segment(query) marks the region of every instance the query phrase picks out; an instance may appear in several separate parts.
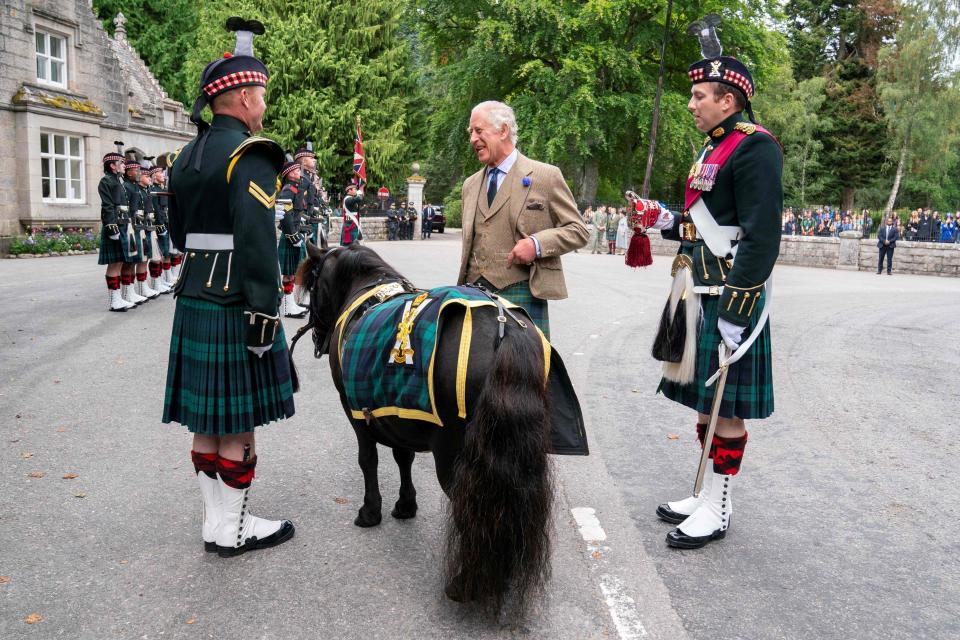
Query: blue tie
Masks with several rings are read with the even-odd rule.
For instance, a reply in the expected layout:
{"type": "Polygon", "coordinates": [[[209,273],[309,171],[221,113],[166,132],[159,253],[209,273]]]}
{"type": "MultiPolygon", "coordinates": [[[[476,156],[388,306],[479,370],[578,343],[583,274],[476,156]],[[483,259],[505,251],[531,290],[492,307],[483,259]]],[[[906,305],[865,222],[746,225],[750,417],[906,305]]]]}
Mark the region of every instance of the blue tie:
{"type": "Polygon", "coordinates": [[[489,180],[487,192],[488,207],[491,206],[494,200],[498,189],[497,182],[497,177],[500,169],[494,168],[489,172],[489,180]]]}

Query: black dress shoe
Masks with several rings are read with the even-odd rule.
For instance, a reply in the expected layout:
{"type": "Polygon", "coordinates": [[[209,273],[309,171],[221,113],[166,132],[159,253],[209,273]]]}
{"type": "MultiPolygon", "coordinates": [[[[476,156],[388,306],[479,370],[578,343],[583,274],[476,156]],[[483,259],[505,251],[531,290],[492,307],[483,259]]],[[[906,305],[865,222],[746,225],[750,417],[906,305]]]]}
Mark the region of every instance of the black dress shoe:
{"type": "Polygon", "coordinates": [[[267,537],[260,539],[253,537],[248,538],[242,546],[238,547],[227,547],[217,546],[217,552],[220,557],[231,557],[242,554],[248,551],[272,547],[280,544],[292,538],[295,532],[295,528],[292,522],[288,520],[284,520],[279,530],[267,537]]]}
{"type": "Polygon", "coordinates": [[[668,503],[658,505],[656,512],[657,516],[662,520],[672,524],[681,524],[689,515],[676,512],[669,508],[668,503]]]}
{"type": "Polygon", "coordinates": [[[705,536],[688,536],[678,529],[675,529],[667,534],[666,539],[668,546],[681,549],[696,549],[701,548],[713,540],[723,539],[728,531],[719,529],[705,536]]]}

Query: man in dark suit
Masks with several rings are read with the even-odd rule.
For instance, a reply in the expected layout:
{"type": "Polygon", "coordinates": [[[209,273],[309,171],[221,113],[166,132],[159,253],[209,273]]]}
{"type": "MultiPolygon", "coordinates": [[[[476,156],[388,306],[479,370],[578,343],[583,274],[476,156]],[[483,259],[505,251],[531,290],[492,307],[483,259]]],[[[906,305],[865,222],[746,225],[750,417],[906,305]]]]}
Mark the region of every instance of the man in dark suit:
{"type": "Polygon", "coordinates": [[[878,229],[878,245],[879,250],[878,275],[882,272],[884,259],[886,256],[887,266],[887,274],[892,276],[892,259],[897,240],[899,239],[899,232],[894,223],[893,217],[889,216],[885,225],[878,229]]]}
{"type": "Polygon", "coordinates": [[[432,231],[432,226],[435,210],[428,202],[423,209],[422,216],[421,239],[430,239],[432,231]]]}

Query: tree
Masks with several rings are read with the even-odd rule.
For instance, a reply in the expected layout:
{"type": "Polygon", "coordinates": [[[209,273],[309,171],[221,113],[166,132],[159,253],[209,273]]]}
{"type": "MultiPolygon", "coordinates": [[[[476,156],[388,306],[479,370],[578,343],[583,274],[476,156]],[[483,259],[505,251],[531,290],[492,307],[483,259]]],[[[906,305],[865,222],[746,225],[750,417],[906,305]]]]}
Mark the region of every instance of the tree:
{"type": "Polygon", "coordinates": [[[783,147],[784,154],[783,182],[786,201],[805,207],[811,198],[823,198],[825,185],[821,139],[829,135],[832,125],[830,119],[822,115],[822,107],[826,99],[826,80],[821,77],[813,77],[798,83],[794,80],[790,69],[786,67],[763,95],[756,99],[755,111],[763,124],[775,132],[783,147]]]}
{"type": "Polygon", "coordinates": [[[189,76],[183,65],[186,53],[194,46],[199,4],[188,0],[94,0],[94,8],[108,33],[113,34],[115,27],[113,20],[121,11],[127,19],[126,27],[128,39],[170,97],[186,104],[192,103],[196,80],[189,76]]]}
{"type": "Polygon", "coordinates": [[[857,189],[866,185],[879,174],[885,160],[886,136],[887,131],[876,86],[876,70],[879,50],[883,42],[894,34],[896,26],[896,6],[893,0],[790,0],[786,6],[792,55],[798,81],[820,76],[826,79],[826,97],[822,113],[832,124],[830,135],[823,137],[823,177],[827,191],[840,195],[842,208],[852,210],[857,189]]]}
{"type": "Polygon", "coordinates": [[[885,209],[886,216],[892,212],[905,174],[913,166],[912,173],[921,174],[931,171],[918,171],[916,165],[932,165],[935,169],[934,178],[946,168],[943,158],[954,146],[960,99],[956,85],[957,76],[951,69],[951,60],[947,58],[947,48],[941,40],[934,15],[922,6],[906,4],[902,9],[902,20],[895,41],[882,49],[880,55],[879,92],[886,112],[896,170],[885,209]]]}
{"type": "MultiPolygon", "coordinates": [[[[421,36],[432,53],[433,77],[431,125],[431,149],[449,168],[450,185],[476,167],[463,133],[473,104],[493,98],[509,103],[517,113],[521,149],[538,158],[561,166],[574,185],[575,196],[582,202],[592,202],[604,182],[618,195],[626,187],[638,188],[642,182],[665,17],[665,4],[659,0],[612,0],[580,2],[569,0],[413,0],[421,23],[421,36]]],[[[701,140],[684,109],[690,92],[686,66],[699,58],[697,42],[682,32],[704,9],[699,1],[675,1],[668,48],[652,192],[662,197],[679,197],[691,158],[691,146],[701,140]]],[[[725,0],[719,9],[731,17],[721,29],[727,53],[743,58],[762,82],[772,61],[783,59],[783,39],[763,26],[771,3],[725,0]]]]}
{"type": "Polygon", "coordinates": [[[241,15],[263,21],[267,32],[254,40],[255,50],[272,73],[267,92],[268,109],[265,119],[265,131],[292,152],[308,139],[315,141],[318,174],[341,184],[351,179],[356,115],[361,115],[370,184],[388,184],[394,191],[407,172],[410,159],[410,130],[417,99],[408,41],[398,32],[405,3],[374,0],[355,5],[327,0],[305,3],[289,3],[283,0],[267,0],[255,3],[248,0],[229,0],[204,4],[200,11],[197,39],[200,45],[190,52],[187,66],[193,77],[198,77],[206,63],[233,48],[234,37],[222,28],[228,15],[241,15]]]}

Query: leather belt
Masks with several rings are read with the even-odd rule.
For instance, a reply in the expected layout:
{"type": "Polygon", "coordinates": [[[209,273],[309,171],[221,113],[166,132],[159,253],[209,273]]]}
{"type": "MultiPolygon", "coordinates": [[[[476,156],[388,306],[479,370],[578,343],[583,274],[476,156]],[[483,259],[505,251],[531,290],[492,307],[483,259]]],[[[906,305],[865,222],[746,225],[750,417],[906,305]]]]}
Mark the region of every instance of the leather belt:
{"type": "Polygon", "coordinates": [[[186,237],[186,250],[226,251],[234,249],[233,234],[216,234],[188,233],[186,237]]]}
{"type": "Polygon", "coordinates": [[[721,285],[714,285],[710,286],[693,286],[693,293],[706,294],[712,296],[717,296],[721,295],[725,287],[721,285]]]}

